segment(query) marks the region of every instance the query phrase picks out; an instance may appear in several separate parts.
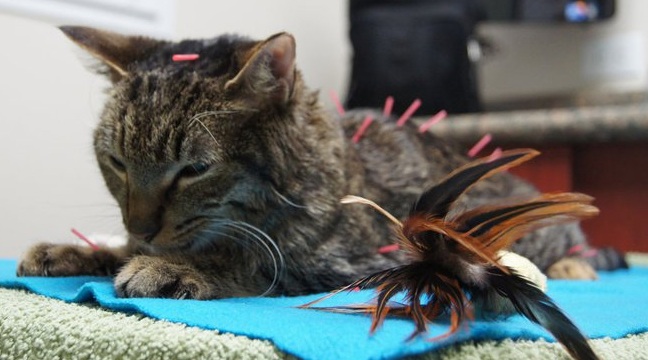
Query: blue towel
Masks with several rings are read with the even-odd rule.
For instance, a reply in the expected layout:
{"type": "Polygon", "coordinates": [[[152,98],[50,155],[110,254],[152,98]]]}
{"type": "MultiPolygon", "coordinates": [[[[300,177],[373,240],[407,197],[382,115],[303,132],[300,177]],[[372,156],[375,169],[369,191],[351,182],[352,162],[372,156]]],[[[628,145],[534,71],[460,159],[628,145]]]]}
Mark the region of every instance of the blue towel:
{"type": "MultiPolygon", "coordinates": [[[[272,298],[240,298],[205,301],[138,298],[123,299],[116,297],[110,278],[102,277],[41,278],[35,277],[19,278],[15,276],[16,260],[0,260],[0,286],[27,289],[33,292],[68,302],[96,301],[103,307],[126,312],[137,312],[154,318],[271,341],[281,350],[305,359],[369,359],[401,357],[434,350],[467,340],[538,339],[555,340],[543,329],[518,315],[497,321],[474,321],[454,335],[439,341],[429,341],[424,337],[409,341],[405,340],[414,330],[413,322],[405,319],[391,318],[373,335],[368,334],[371,320],[367,315],[349,315],[294,308],[322,295],[272,298]]],[[[583,281],[550,280],[548,293],[589,338],[609,337],[616,338],[648,331],[648,267],[635,267],[627,270],[600,273],[600,281],[583,281]]],[[[365,302],[373,298],[373,292],[368,290],[339,295],[328,301],[325,305],[336,305],[365,302]]],[[[445,334],[450,325],[441,322],[430,325],[428,336],[445,334]]]]}

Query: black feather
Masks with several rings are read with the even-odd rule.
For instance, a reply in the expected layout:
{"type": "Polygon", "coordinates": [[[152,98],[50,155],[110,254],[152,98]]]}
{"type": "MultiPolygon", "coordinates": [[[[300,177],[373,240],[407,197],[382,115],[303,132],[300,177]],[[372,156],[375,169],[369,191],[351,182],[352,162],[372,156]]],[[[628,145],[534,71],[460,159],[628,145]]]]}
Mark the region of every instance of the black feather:
{"type": "Polygon", "coordinates": [[[457,170],[448,176],[440,183],[425,191],[414,204],[410,211],[410,215],[423,212],[431,216],[443,215],[447,214],[451,206],[456,200],[461,195],[465,192],[473,185],[480,180],[496,172],[502,171],[539,154],[536,150],[525,149],[517,151],[508,151],[501,157],[491,161],[484,159],[479,161],[475,161],[457,170]]]}
{"type": "MultiPolygon", "coordinates": [[[[506,274],[496,267],[492,267],[488,274],[489,291],[495,291],[501,296],[509,299],[517,311],[531,321],[543,327],[551,333],[566,349],[577,360],[594,360],[599,359],[588,343],[587,339],[574,324],[543,291],[539,289],[525,278],[516,274],[514,270],[510,270],[510,274],[506,274]]],[[[473,296],[479,297],[479,291],[474,291],[473,296]]]]}

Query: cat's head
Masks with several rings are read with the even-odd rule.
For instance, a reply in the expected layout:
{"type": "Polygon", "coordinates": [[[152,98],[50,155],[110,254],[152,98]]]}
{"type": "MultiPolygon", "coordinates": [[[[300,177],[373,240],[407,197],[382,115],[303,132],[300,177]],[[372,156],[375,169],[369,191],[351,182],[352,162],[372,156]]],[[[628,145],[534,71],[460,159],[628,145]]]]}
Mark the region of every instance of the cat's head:
{"type": "Polygon", "coordinates": [[[85,27],[61,27],[64,33],[99,61],[99,72],[109,77],[112,85],[108,92],[108,100],[95,133],[94,144],[97,159],[109,190],[120,205],[125,226],[134,241],[172,248],[194,246],[196,238],[209,237],[209,232],[217,232],[213,225],[220,217],[254,223],[254,216],[265,217],[265,209],[274,195],[285,199],[277,190],[276,159],[284,156],[280,144],[285,120],[297,104],[296,95],[300,90],[301,80],[295,68],[295,43],[292,35],[281,33],[259,42],[236,36],[223,36],[208,40],[184,41],[176,43],[141,37],[132,37],[85,27]],[[191,61],[172,61],[173,54],[198,54],[199,58],[191,61]]]}

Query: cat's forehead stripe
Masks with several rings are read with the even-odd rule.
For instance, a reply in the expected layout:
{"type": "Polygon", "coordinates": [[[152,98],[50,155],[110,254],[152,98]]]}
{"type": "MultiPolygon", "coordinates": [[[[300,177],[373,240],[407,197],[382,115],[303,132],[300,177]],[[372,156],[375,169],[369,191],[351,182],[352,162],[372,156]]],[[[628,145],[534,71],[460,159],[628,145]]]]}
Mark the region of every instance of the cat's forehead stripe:
{"type": "MultiPolygon", "coordinates": [[[[215,161],[223,156],[219,154],[221,136],[217,132],[221,131],[219,121],[233,116],[231,110],[223,110],[224,101],[221,93],[225,80],[211,77],[212,81],[205,81],[206,77],[202,70],[195,69],[188,71],[169,61],[168,56],[165,61],[171,64],[155,67],[134,68],[131,75],[113,89],[113,110],[103,119],[116,129],[112,132],[112,151],[124,156],[127,160],[139,163],[162,163],[182,160],[191,161],[198,159],[215,161]],[[195,115],[207,114],[199,120],[193,122],[195,115]]],[[[221,68],[217,73],[223,73],[221,68]]]]}
{"type": "Polygon", "coordinates": [[[154,115],[149,117],[140,117],[136,114],[128,112],[122,121],[118,122],[113,136],[116,142],[121,148],[121,152],[129,159],[136,162],[154,162],[159,163],[183,160],[191,160],[199,152],[201,157],[212,159],[221,158],[215,153],[220,145],[209,126],[213,118],[213,114],[206,115],[201,119],[195,119],[191,121],[189,116],[175,117],[169,114],[154,115]]]}
{"type": "Polygon", "coordinates": [[[175,125],[170,116],[157,116],[154,114],[145,117],[134,114],[130,114],[123,119],[123,131],[125,131],[125,155],[134,161],[157,162],[163,162],[179,160],[180,154],[175,151],[176,147],[173,145],[182,139],[182,132],[175,130],[175,125]]]}

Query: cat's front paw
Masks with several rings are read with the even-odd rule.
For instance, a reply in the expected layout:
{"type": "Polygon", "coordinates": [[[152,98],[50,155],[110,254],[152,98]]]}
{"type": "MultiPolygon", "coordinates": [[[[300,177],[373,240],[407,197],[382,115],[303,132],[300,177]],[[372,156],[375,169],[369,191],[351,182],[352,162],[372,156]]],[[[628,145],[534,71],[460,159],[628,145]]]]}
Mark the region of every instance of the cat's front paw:
{"type": "Polygon", "coordinates": [[[592,266],[583,260],[571,257],[565,257],[556,262],[547,269],[547,277],[555,279],[569,279],[592,280],[596,280],[598,277],[596,272],[592,266]]]}
{"type": "Polygon", "coordinates": [[[120,297],[156,297],[180,299],[207,299],[214,298],[212,287],[205,279],[203,275],[191,266],[171,263],[162,258],[146,256],[139,256],[132,259],[120,270],[115,279],[115,289],[120,297]]]}
{"type": "Polygon", "coordinates": [[[17,272],[17,276],[62,276],[93,275],[100,276],[109,275],[114,272],[117,260],[108,251],[102,250],[94,251],[90,248],[72,245],[67,245],[43,243],[34,246],[25,254],[18,267],[17,272]]]}

